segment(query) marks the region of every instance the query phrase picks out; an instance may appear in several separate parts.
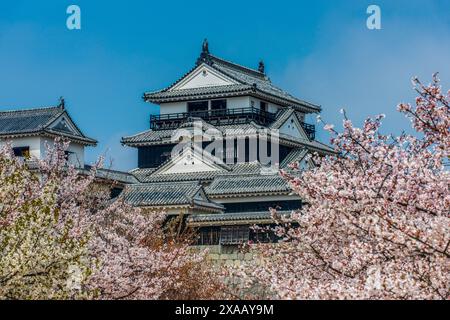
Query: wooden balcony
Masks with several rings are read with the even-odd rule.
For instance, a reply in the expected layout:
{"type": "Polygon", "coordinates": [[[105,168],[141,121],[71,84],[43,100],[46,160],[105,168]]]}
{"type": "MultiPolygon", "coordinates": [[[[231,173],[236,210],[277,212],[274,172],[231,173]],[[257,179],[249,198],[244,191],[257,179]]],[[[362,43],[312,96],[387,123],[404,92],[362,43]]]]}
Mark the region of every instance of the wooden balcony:
{"type": "MultiPolygon", "coordinates": [[[[246,108],[222,109],[217,110],[197,111],[189,112],[154,115],[150,115],[150,128],[153,130],[171,130],[179,128],[180,125],[190,119],[199,118],[213,125],[223,125],[248,123],[252,121],[263,126],[269,126],[276,118],[276,114],[268,112],[252,107],[246,108]]],[[[302,127],[311,139],[313,140],[315,136],[315,126],[310,124],[302,123],[302,127]]]]}
{"type": "Polygon", "coordinates": [[[260,110],[256,108],[238,108],[234,109],[225,109],[176,113],[170,114],[152,115],[150,119],[150,128],[154,130],[171,129],[177,129],[181,123],[185,122],[190,118],[200,118],[213,125],[238,124],[253,121],[262,125],[267,125],[275,120],[275,114],[260,110]]]}

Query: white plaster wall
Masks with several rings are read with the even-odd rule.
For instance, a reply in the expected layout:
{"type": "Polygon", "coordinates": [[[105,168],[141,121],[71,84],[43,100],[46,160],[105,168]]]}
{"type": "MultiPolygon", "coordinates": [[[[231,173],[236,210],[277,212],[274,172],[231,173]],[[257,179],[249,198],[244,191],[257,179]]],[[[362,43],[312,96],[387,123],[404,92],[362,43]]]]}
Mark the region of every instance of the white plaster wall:
{"type": "Polygon", "coordinates": [[[281,107],[282,109],[282,106],[271,103],[269,103],[268,106],[268,111],[272,113],[276,113],[281,107]]]}
{"type": "MultiPolygon", "coordinates": [[[[282,108],[282,106],[267,102],[268,101],[264,101],[268,103],[268,112],[275,113],[281,108],[282,108]]],[[[257,98],[253,97],[249,97],[250,103],[249,105],[251,106],[251,101],[255,102],[254,103],[254,107],[259,109],[261,100],[257,98]]]]}
{"type": "Polygon", "coordinates": [[[185,173],[200,172],[204,172],[217,171],[217,168],[207,164],[200,159],[191,155],[185,155],[178,160],[175,164],[162,173],[163,174],[185,173]]]}
{"type": "MultiPolygon", "coordinates": [[[[46,151],[46,141],[50,146],[54,143],[53,139],[40,137],[38,136],[36,137],[31,137],[17,138],[6,140],[0,140],[0,146],[4,146],[7,142],[11,142],[13,148],[16,147],[30,147],[30,155],[32,158],[41,159],[45,157],[46,151]]],[[[68,146],[68,151],[73,152],[69,159],[70,163],[76,166],[84,167],[84,146],[73,142],[68,146]]]]}
{"type": "Polygon", "coordinates": [[[250,97],[248,96],[243,96],[241,97],[235,97],[227,98],[227,108],[230,109],[246,108],[250,107],[250,97]]]}
{"type": "Polygon", "coordinates": [[[160,114],[164,114],[177,113],[187,112],[187,102],[175,102],[171,103],[162,103],[160,106],[160,114]]]}
{"type": "Polygon", "coordinates": [[[292,116],[279,128],[280,133],[286,134],[297,138],[307,138],[300,132],[302,132],[300,128],[298,127],[299,125],[297,120],[296,122],[296,119],[294,119],[294,115],[290,115],[292,116]],[[294,120],[295,121],[291,122],[291,120],[294,120]]]}
{"type": "MultiPolygon", "coordinates": [[[[251,101],[254,101],[254,107],[259,109],[261,100],[253,97],[247,96],[243,96],[239,97],[231,97],[227,98],[227,108],[229,109],[246,108],[251,107],[251,101]]],[[[187,112],[187,101],[179,102],[162,103],[160,106],[160,114],[164,114],[177,113],[187,112]]],[[[272,113],[276,113],[282,107],[278,105],[272,103],[268,103],[268,111],[272,113]]],[[[211,100],[221,99],[220,98],[216,98],[214,99],[208,99],[211,100]]]]}
{"type": "MultiPolygon", "coordinates": [[[[70,163],[77,167],[84,167],[85,162],[84,161],[84,146],[80,144],[73,142],[71,142],[67,150],[68,151],[74,153],[69,156],[69,163],[70,163]]],[[[41,156],[45,156],[46,148],[46,143],[51,146],[53,145],[54,141],[53,139],[47,138],[40,138],[41,156]]]]}
{"type": "Polygon", "coordinates": [[[12,143],[12,147],[27,147],[27,145],[30,149],[30,156],[33,158],[40,159],[41,153],[40,137],[25,137],[23,138],[17,138],[6,140],[1,140],[0,142],[0,146],[1,146],[5,145],[8,141],[12,143]]]}
{"type": "Polygon", "coordinates": [[[197,70],[188,78],[183,81],[172,89],[173,90],[186,89],[206,87],[215,86],[220,86],[233,84],[235,82],[230,80],[224,76],[216,72],[209,67],[203,66],[197,70]]]}

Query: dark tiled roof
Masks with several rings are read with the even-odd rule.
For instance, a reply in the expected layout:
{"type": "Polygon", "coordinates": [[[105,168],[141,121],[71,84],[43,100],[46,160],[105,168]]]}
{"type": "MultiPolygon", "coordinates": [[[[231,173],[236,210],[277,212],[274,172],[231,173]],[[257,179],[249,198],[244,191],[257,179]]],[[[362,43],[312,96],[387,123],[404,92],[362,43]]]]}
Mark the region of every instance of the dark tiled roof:
{"type": "Polygon", "coordinates": [[[269,125],[269,128],[278,129],[282,126],[284,122],[288,119],[293,112],[293,108],[283,108],[285,109],[281,109],[276,115],[276,118],[274,122],[269,125]]]}
{"type": "Polygon", "coordinates": [[[127,202],[133,205],[146,206],[178,205],[191,204],[194,196],[201,187],[196,181],[192,183],[168,184],[158,183],[160,184],[134,184],[127,187],[124,192],[124,197],[127,202]]]}
{"type": "Polygon", "coordinates": [[[287,101],[287,105],[291,104],[295,106],[300,107],[306,111],[316,112],[320,111],[320,107],[305,101],[301,100],[272,84],[272,83],[268,77],[258,71],[247,68],[211,55],[212,67],[220,71],[242,83],[252,86],[256,86],[255,90],[287,101]]]}
{"type": "Polygon", "coordinates": [[[294,113],[300,123],[302,122],[302,120],[298,118],[295,109],[291,108],[284,108],[286,109],[281,109],[278,113],[276,119],[269,127],[272,129],[279,129],[289,118],[294,113]]]}
{"type": "Polygon", "coordinates": [[[47,126],[54,120],[62,114],[63,110],[58,107],[51,107],[45,108],[24,110],[8,111],[0,111],[0,134],[11,134],[28,133],[37,132],[44,129],[47,126]]]}
{"type": "Polygon", "coordinates": [[[234,96],[238,93],[244,93],[248,94],[248,93],[252,92],[252,86],[247,85],[243,84],[233,84],[235,85],[214,86],[210,87],[206,87],[187,89],[181,89],[170,91],[159,91],[152,93],[146,93],[146,97],[150,100],[163,100],[164,102],[177,101],[181,99],[198,99],[219,97],[230,96],[234,96]]]}
{"type": "Polygon", "coordinates": [[[214,125],[209,124],[201,119],[192,121],[188,121],[180,125],[180,127],[176,129],[164,130],[149,130],[139,133],[135,135],[124,137],[122,139],[122,143],[126,145],[134,146],[142,144],[147,144],[170,143],[172,136],[178,129],[183,128],[192,128],[197,121],[201,121],[203,130],[218,130],[218,132],[224,133],[228,130],[233,130],[235,134],[244,134],[250,130],[254,131],[265,128],[253,122],[240,124],[214,125]]]}
{"type": "Polygon", "coordinates": [[[230,166],[232,167],[231,175],[249,175],[260,174],[262,171],[262,166],[260,162],[256,161],[252,162],[237,163],[230,166]]]}
{"type": "MultiPolygon", "coordinates": [[[[135,135],[122,138],[122,143],[129,146],[146,146],[171,143],[171,138],[173,134],[177,129],[172,129],[170,130],[149,130],[135,135]]],[[[306,146],[310,148],[314,151],[329,153],[334,153],[334,151],[331,147],[316,140],[311,141],[307,138],[299,138],[285,134],[280,133],[279,135],[280,141],[296,147],[306,146]]],[[[263,130],[267,128],[251,122],[245,124],[219,125],[213,127],[226,134],[226,129],[233,129],[233,134],[238,135],[247,133],[251,130],[256,132],[259,130],[263,130]]],[[[280,113],[280,117],[287,119],[286,117],[289,111],[280,113]]]]}
{"type": "Polygon", "coordinates": [[[210,181],[214,179],[217,175],[224,174],[220,171],[196,172],[183,173],[161,174],[152,174],[150,173],[144,174],[138,171],[132,173],[138,178],[140,182],[151,183],[164,182],[193,181],[210,181]]]}
{"type": "Polygon", "coordinates": [[[147,130],[143,132],[131,136],[123,137],[122,139],[122,143],[128,145],[143,143],[163,141],[168,142],[172,136],[172,134],[176,131],[172,129],[168,130],[147,130]]]}
{"type": "MultiPolygon", "coordinates": [[[[268,223],[273,222],[272,216],[269,211],[263,211],[259,212],[253,212],[233,213],[211,214],[205,214],[191,215],[187,220],[188,223],[193,226],[198,225],[232,224],[240,224],[244,223],[247,224],[262,223],[260,222],[268,223]]],[[[277,211],[277,214],[283,215],[287,215],[291,214],[291,211],[277,211]]]]}
{"type": "Polygon", "coordinates": [[[279,137],[280,141],[284,143],[294,145],[292,146],[300,147],[305,146],[309,148],[312,152],[318,151],[323,153],[330,154],[335,153],[334,149],[331,147],[316,140],[310,141],[311,140],[304,138],[306,139],[299,138],[285,134],[281,133],[280,132],[279,137]]]}
{"type": "Polygon", "coordinates": [[[262,175],[260,174],[256,175],[244,176],[239,175],[233,176],[220,176],[214,179],[212,183],[205,190],[209,196],[214,196],[243,194],[258,194],[281,193],[289,193],[291,190],[285,180],[278,174],[262,175]]]}
{"type": "Polygon", "coordinates": [[[196,182],[184,182],[182,183],[158,183],[132,184],[127,186],[124,191],[123,194],[125,201],[130,204],[136,206],[163,206],[188,205],[192,207],[201,207],[210,209],[214,211],[219,211],[223,210],[223,206],[214,202],[207,200],[202,200],[194,198],[195,196],[203,187],[196,182]]]}
{"type": "Polygon", "coordinates": [[[275,103],[286,106],[293,106],[305,112],[318,112],[321,110],[320,106],[301,100],[272,84],[269,78],[263,73],[225,60],[209,54],[207,56],[203,56],[199,63],[204,62],[214,69],[234,80],[237,84],[221,86],[214,86],[189,89],[171,90],[174,86],[196,69],[194,68],[169,87],[160,91],[145,93],[143,98],[147,101],[159,103],[174,101],[180,101],[192,99],[202,99],[227,96],[231,96],[250,95],[259,97],[263,99],[271,100],[275,103]]]}
{"type": "Polygon", "coordinates": [[[143,181],[147,176],[151,174],[159,168],[156,167],[154,168],[136,168],[132,170],[129,171],[129,173],[133,175],[135,177],[140,181],[143,181]]]}
{"type": "Polygon", "coordinates": [[[0,137],[11,138],[19,136],[43,135],[50,136],[63,136],[80,141],[81,142],[90,145],[95,145],[96,141],[83,135],[81,132],[72,121],[79,133],[75,134],[67,128],[59,125],[52,127],[51,126],[54,121],[64,114],[71,121],[70,117],[64,108],[58,106],[56,107],[50,107],[30,109],[7,111],[0,111],[0,137]]]}
{"type": "MultiPolygon", "coordinates": [[[[96,170],[96,177],[102,179],[128,184],[134,183],[138,183],[138,179],[132,174],[127,172],[120,171],[101,168],[100,168],[96,170]]],[[[84,168],[86,171],[90,171],[93,167],[89,165],[85,165],[84,168]]]]}
{"type": "Polygon", "coordinates": [[[307,149],[303,148],[296,148],[291,151],[282,162],[280,165],[281,170],[282,169],[286,168],[289,164],[296,162],[300,162],[305,157],[308,152],[307,149]]]}
{"type": "Polygon", "coordinates": [[[238,175],[240,176],[245,175],[251,175],[260,174],[263,170],[261,164],[256,161],[254,162],[238,163],[230,165],[229,166],[231,170],[229,172],[219,171],[193,172],[181,173],[161,174],[153,173],[159,168],[136,169],[129,172],[140,181],[138,182],[147,183],[169,182],[188,181],[211,181],[219,176],[238,175]]]}

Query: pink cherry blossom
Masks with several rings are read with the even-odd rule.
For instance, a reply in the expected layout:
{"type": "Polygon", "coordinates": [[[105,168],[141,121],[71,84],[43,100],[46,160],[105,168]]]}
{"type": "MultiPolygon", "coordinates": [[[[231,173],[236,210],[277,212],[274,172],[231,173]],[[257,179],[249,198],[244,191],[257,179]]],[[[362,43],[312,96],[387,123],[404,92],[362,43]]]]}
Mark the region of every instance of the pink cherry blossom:
{"type": "Polygon", "coordinates": [[[143,212],[126,204],[121,197],[114,200],[109,199],[109,185],[96,183],[96,172],[101,165],[101,160],[88,174],[66,163],[65,152],[69,142],[56,141],[53,147],[47,147],[47,156],[42,160],[25,161],[14,157],[9,144],[0,149],[0,299],[152,299],[209,298],[224,296],[206,260],[206,252],[194,252],[190,247],[192,238],[185,236],[172,236],[170,230],[163,229],[163,223],[166,216],[163,212],[143,212]]]}
{"type": "Polygon", "coordinates": [[[261,263],[256,264],[246,264],[234,271],[249,288],[264,288],[262,297],[289,299],[450,299],[450,192],[450,176],[447,169],[450,141],[449,92],[443,95],[436,76],[428,87],[415,80],[416,89],[419,94],[415,107],[401,103],[398,109],[409,118],[418,134],[414,136],[403,134],[397,137],[382,134],[380,130],[383,115],[367,119],[362,128],[355,128],[344,112],[343,132],[333,130],[332,142],[337,154],[325,157],[313,156],[316,167],[309,171],[299,171],[295,165],[283,172],[294,192],[301,196],[304,202],[303,208],[293,213],[290,220],[282,219],[273,214],[279,221],[275,231],[284,241],[276,245],[262,245],[252,246],[261,263]]]}

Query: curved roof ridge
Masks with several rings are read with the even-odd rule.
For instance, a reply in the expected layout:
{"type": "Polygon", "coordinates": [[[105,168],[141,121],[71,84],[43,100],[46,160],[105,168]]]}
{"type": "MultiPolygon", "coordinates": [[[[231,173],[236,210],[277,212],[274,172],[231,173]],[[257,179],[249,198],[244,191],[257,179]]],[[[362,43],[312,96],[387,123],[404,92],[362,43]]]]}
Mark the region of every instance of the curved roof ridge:
{"type": "Polygon", "coordinates": [[[255,76],[261,77],[265,80],[270,82],[270,79],[263,73],[258,70],[244,66],[240,64],[235,63],[231,61],[227,60],[224,59],[211,54],[208,55],[212,58],[212,63],[221,63],[226,65],[230,67],[239,69],[241,71],[247,72],[255,76]]]}
{"type": "Polygon", "coordinates": [[[25,113],[32,112],[49,111],[53,109],[56,110],[60,110],[61,112],[61,114],[64,110],[65,109],[61,106],[41,106],[36,108],[16,109],[4,110],[0,110],[0,114],[8,114],[25,113]]]}

